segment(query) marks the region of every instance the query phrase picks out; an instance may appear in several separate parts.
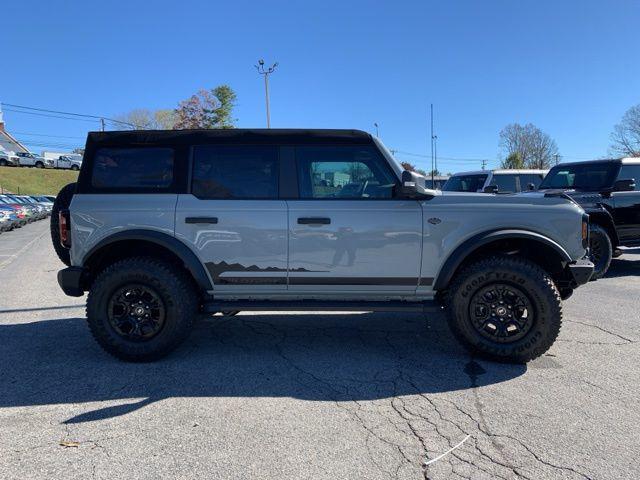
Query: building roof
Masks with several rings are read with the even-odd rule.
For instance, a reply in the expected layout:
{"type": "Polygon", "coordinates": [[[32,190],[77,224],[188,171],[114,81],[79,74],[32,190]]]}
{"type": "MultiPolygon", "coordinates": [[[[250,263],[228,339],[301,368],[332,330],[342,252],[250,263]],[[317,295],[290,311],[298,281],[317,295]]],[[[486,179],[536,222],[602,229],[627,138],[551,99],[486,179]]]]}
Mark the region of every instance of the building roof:
{"type": "Polygon", "coordinates": [[[29,152],[29,149],[27,148],[16,139],[8,132],[6,131],[2,113],[0,110],[0,148],[6,151],[23,152],[29,152]]]}

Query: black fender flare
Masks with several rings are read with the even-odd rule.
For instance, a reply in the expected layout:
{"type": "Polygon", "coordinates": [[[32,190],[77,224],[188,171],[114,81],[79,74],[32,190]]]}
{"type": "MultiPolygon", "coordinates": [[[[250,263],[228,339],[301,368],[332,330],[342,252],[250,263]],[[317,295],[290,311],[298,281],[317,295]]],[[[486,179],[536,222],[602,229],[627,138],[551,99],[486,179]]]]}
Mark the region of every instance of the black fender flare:
{"type": "Polygon", "coordinates": [[[434,290],[442,290],[448,286],[458,268],[469,255],[478,248],[498,240],[509,239],[523,239],[532,240],[543,244],[551,248],[558,253],[564,262],[569,263],[573,261],[571,257],[562,246],[553,240],[539,233],[526,230],[516,229],[505,229],[503,230],[496,230],[479,233],[466,240],[453,250],[446,260],[438,273],[437,277],[434,284],[434,290]]]}
{"type": "Polygon", "coordinates": [[[619,240],[613,217],[609,209],[600,204],[596,207],[585,208],[585,213],[589,214],[590,223],[595,223],[604,227],[608,232],[611,237],[611,240],[614,247],[619,246],[619,240]]]}
{"type": "Polygon", "coordinates": [[[176,255],[184,264],[199,287],[205,291],[212,290],[213,286],[204,266],[192,250],[184,243],[175,237],[168,234],[154,230],[142,229],[134,229],[116,233],[104,238],[91,248],[84,256],[82,264],[87,265],[93,256],[106,247],[117,242],[136,240],[151,242],[165,248],[176,255]]]}

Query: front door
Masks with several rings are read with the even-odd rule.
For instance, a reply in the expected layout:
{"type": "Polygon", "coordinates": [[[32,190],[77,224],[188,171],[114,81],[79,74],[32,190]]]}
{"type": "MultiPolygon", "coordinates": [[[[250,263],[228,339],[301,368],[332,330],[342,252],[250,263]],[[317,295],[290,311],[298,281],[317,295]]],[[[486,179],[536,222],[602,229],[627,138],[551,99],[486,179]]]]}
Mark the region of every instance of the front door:
{"type": "Polygon", "coordinates": [[[289,292],[298,294],[306,292],[311,296],[355,294],[405,295],[414,293],[419,283],[422,246],[422,209],[416,200],[393,198],[398,180],[386,161],[373,146],[296,146],[296,158],[299,199],[287,201],[289,209],[289,292]]]}
{"type": "Polygon", "coordinates": [[[272,292],[281,292],[287,289],[287,206],[285,201],[278,198],[279,159],[277,146],[204,145],[193,147],[193,167],[191,193],[179,195],[176,211],[176,236],[191,246],[205,266],[213,282],[215,295],[231,294],[250,295],[272,292]]]}
{"type": "Polygon", "coordinates": [[[635,191],[621,192],[616,192],[612,193],[614,205],[614,219],[621,244],[631,246],[640,245],[640,164],[623,164],[617,178],[618,180],[629,179],[634,179],[636,183],[635,191]]]}

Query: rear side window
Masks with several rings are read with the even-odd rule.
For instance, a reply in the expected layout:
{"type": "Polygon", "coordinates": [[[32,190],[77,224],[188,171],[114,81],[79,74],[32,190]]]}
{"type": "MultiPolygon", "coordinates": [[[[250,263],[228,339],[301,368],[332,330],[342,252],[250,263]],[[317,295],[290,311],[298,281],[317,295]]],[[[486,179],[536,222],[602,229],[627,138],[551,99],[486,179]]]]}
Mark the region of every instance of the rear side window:
{"type": "Polygon", "coordinates": [[[278,199],[279,164],[277,146],[194,146],[194,159],[192,189],[192,193],[199,198],[206,199],[278,199]]]}
{"type": "Polygon", "coordinates": [[[172,148],[149,147],[142,148],[101,148],[96,151],[94,158],[92,176],[92,186],[99,189],[138,189],[142,190],[165,189],[172,187],[174,176],[174,152],[172,148]]]}
{"type": "Polygon", "coordinates": [[[520,174],[520,187],[522,191],[526,191],[529,189],[528,185],[532,184],[534,185],[534,189],[538,189],[543,179],[543,174],[520,174]]]}
{"type": "Polygon", "coordinates": [[[491,181],[491,186],[498,186],[498,191],[502,193],[511,193],[516,192],[516,175],[508,174],[494,174],[491,181]]]}

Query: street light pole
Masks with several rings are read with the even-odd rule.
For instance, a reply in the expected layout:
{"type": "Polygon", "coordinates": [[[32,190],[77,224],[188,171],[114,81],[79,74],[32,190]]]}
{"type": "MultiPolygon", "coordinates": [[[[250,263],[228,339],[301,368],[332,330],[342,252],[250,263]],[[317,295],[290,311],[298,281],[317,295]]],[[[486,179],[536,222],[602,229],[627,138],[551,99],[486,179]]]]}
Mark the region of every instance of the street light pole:
{"type": "Polygon", "coordinates": [[[374,124],[376,132],[376,137],[379,138],[379,127],[377,123],[378,122],[374,122],[374,124]]]}
{"type": "Polygon", "coordinates": [[[265,88],[266,112],[267,128],[270,128],[270,108],[269,95],[268,76],[275,71],[275,70],[278,65],[277,61],[270,67],[265,69],[264,64],[264,60],[260,59],[255,67],[257,69],[258,73],[264,76],[265,88]]]}

